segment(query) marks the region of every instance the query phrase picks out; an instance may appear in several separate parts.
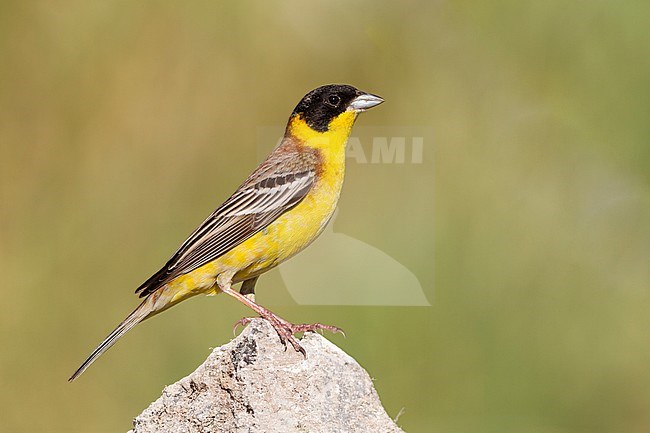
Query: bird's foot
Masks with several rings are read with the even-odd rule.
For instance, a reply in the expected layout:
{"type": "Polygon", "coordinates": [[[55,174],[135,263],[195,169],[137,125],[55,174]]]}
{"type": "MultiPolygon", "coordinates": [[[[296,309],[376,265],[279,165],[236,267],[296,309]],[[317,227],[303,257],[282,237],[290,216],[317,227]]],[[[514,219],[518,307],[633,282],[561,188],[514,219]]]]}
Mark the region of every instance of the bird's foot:
{"type": "MultiPolygon", "coordinates": [[[[293,324],[267,310],[260,315],[271,324],[277,333],[281,342],[285,347],[285,351],[288,341],[297,352],[302,353],[306,358],[306,352],[294,336],[295,333],[303,332],[314,332],[318,331],[321,333],[325,330],[335,333],[340,333],[345,336],[343,330],[335,326],[327,325],[319,323],[309,324],[293,324]]],[[[244,317],[235,323],[235,329],[239,326],[245,326],[251,322],[254,318],[248,317],[244,317]]]]}

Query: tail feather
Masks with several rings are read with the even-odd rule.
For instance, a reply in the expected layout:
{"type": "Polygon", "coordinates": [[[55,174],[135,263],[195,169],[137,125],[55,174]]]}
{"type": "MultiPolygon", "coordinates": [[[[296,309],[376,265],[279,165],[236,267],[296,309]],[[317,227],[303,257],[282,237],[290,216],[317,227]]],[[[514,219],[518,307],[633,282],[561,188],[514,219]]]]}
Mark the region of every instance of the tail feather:
{"type": "Polygon", "coordinates": [[[150,295],[125,319],[109,334],[80,366],[68,380],[72,381],[82,374],[95,360],[112,346],[122,336],[136,325],[156,312],[155,307],[155,301],[153,303],[150,295]]]}

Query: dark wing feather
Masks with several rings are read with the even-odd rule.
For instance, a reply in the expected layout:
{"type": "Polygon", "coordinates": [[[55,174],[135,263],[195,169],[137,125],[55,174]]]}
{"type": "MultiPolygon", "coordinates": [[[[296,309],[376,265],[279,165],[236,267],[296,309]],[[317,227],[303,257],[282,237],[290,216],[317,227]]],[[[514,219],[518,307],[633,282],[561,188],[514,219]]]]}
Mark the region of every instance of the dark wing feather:
{"type": "Polygon", "coordinates": [[[160,271],[155,274],[139,287],[136,291],[142,298],[168,282],[179,276],[190,272],[216,259],[266,227],[285,212],[296,206],[307,194],[313,185],[315,176],[315,166],[307,161],[297,165],[293,160],[290,164],[283,164],[285,157],[272,164],[268,162],[260,166],[235,193],[206,219],[188,238],[160,271]]]}

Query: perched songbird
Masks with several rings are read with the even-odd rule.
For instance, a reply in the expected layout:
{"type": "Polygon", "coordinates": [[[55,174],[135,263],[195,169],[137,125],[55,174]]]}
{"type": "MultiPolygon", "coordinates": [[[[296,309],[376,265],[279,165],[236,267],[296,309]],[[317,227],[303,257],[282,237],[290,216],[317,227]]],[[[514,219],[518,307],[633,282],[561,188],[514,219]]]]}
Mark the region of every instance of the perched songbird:
{"type": "MultiPolygon", "coordinates": [[[[259,276],[304,249],[321,233],[335,210],[344,178],[346,143],[358,114],[383,102],[382,98],[358,90],[350,85],[325,85],[306,94],[292,112],[282,141],[233,194],[196,229],[162,268],[136,290],[144,300],[91,354],[69,379],[74,380],[96,359],[136,324],[192,296],[224,292],[248,306],[273,325],[283,343],[289,342],[297,351],[304,352],[293,333],[323,329],[337,332],[338,328],[321,324],[295,325],[281,318],[254,301],[254,287],[259,276]],[[233,290],[232,285],[243,281],[240,292],[233,290]]],[[[251,320],[244,318],[241,323],[251,320]]]]}

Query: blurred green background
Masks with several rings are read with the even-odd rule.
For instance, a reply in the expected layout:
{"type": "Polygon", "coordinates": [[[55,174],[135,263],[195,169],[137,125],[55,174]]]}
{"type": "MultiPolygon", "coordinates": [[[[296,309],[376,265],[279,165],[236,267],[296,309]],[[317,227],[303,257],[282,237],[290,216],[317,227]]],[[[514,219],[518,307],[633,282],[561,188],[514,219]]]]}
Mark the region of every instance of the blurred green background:
{"type": "Polygon", "coordinates": [[[359,119],[360,125],[432,127],[436,141],[426,146],[423,166],[350,165],[335,229],[390,253],[418,276],[433,307],[310,307],[295,305],[274,276],[260,281],[257,299],[290,320],[331,322],[345,328],[349,337],[327,336],[368,368],[387,410],[407,432],[585,432],[650,432],[650,198],[648,168],[650,164],[650,2],[495,1],[491,2],[251,2],[3,1],[0,5],[0,134],[1,158],[0,255],[2,307],[0,322],[0,432],[127,431],[132,418],[158,396],[163,386],[191,372],[214,347],[229,341],[233,322],[249,312],[231,299],[199,297],[138,326],[72,385],[65,380],[98,342],[138,303],[131,291],[156,270],[209,212],[230,194],[256,164],[256,128],[282,124],[305,91],[325,83],[345,82],[382,95],[388,102],[359,119]]]}

